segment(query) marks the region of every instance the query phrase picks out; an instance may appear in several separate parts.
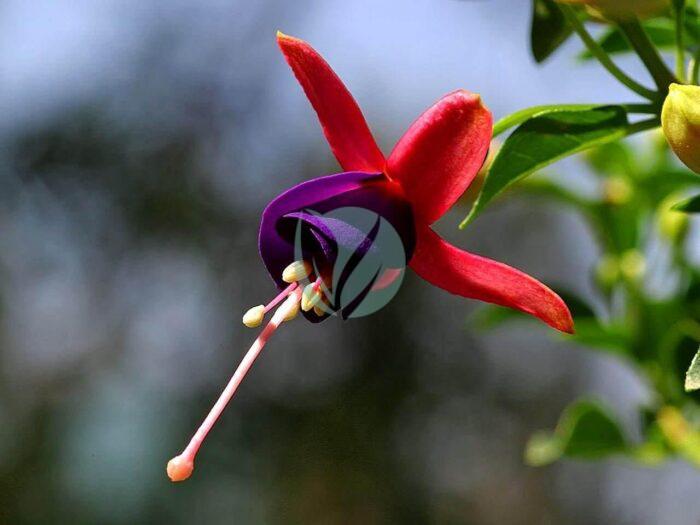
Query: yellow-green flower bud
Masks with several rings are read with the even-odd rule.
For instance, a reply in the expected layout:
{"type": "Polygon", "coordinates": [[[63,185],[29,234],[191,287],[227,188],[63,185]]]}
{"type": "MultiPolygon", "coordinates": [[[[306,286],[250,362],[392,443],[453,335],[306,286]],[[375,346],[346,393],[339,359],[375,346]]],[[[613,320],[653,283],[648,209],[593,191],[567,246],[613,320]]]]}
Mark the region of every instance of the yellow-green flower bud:
{"type": "Polygon", "coordinates": [[[606,203],[618,206],[626,204],[629,202],[633,195],[634,190],[627,178],[618,176],[612,176],[605,180],[603,184],[603,198],[606,203]]]}
{"type": "Polygon", "coordinates": [[[614,255],[610,254],[606,254],[601,258],[596,267],[595,272],[596,281],[605,291],[609,291],[618,281],[620,277],[620,267],[618,258],[614,255]]]}
{"type": "Polygon", "coordinates": [[[671,84],[669,88],[669,92],[664,103],[661,117],[662,125],[666,139],[678,158],[687,166],[696,173],[700,173],[700,87],[687,85],[671,84]]]}
{"type": "Polygon", "coordinates": [[[636,281],[643,277],[643,276],[646,271],[646,261],[642,253],[637,250],[631,249],[623,253],[620,262],[620,271],[622,276],[629,281],[636,281]]]}
{"type": "Polygon", "coordinates": [[[561,3],[576,4],[585,6],[589,12],[595,16],[618,20],[630,18],[636,16],[642,18],[654,15],[658,13],[669,6],[669,0],[557,0],[561,3]]]}

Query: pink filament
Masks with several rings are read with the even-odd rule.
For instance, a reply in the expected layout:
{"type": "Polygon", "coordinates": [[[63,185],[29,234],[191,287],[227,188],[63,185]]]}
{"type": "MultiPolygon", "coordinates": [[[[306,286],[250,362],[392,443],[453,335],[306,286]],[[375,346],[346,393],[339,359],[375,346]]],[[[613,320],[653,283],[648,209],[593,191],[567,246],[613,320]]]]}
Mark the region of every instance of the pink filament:
{"type": "Polygon", "coordinates": [[[298,282],[293,282],[282,291],[272,300],[265,306],[264,311],[266,313],[268,312],[283,300],[290,294],[295,290],[298,285],[298,282]]]}
{"type": "Polygon", "coordinates": [[[296,282],[287,288],[292,290],[290,300],[282,305],[274,314],[246,354],[216,402],[203,422],[179,457],[186,461],[193,462],[196,454],[207,435],[221,414],[264,347],[267,341],[299,301],[301,296],[301,290],[296,288],[296,282]]]}

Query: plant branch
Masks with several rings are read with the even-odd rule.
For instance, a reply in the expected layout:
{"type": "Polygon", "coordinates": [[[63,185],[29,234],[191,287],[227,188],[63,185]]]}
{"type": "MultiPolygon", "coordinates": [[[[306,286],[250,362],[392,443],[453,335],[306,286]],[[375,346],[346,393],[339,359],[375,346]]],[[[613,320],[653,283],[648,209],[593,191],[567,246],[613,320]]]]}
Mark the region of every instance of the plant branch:
{"type": "Polygon", "coordinates": [[[650,100],[654,100],[658,97],[657,93],[645,87],[624,73],[610,58],[585,28],[583,24],[579,19],[575,11],[569,6],[561,5],[559,6],[568,22],[584,43],[589,51],[613,77],[631,90],[644,97],[650,100]]]}
{"type": "Polygon", "coordinates": [[[626,136],[628,136],[655,128],[661,126],[660,117],[655,117],[650,119],[644,120],[630,125],[627,129],[626,136]]]}
{"type": "Polygon", "coordinates": [[[654,104],[629,103],[630,104],[622,104],[620,105],[626,112],[636,114],[658,114],[659,108],[654,104]]]}
{"type": "Polygon", "coordinates": [[[700,47],[691,59],[689,63],[687,81],[693,84],[697,85],[700,79],[700,47]]]}
{"type": "Polygon", "coordinates": [[[677,80],[664,62],[637,18],[618,22],[618,26],[640,58],[651,75],[659,91],[664,94],[667,92],[669,85],[677,80]]]}
{"type": "Polygon", "coordinates": [[[685,0],[674,0],[675,31],[676,43],[676,75],[681,82],[685,82],[685,48],[684,41],[685,5],[685,0]]]}

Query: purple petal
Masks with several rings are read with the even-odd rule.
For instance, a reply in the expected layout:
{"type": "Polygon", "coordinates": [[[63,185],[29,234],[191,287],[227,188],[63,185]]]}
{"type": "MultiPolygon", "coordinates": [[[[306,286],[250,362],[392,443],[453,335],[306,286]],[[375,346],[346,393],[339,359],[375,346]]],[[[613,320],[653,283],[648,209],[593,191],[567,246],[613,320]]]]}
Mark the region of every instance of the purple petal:
{"type": "Polygon", "coordinates": [[[317,215],[306,212],[296,212],[283,216],[282,224],[288,223],[290,231],[300,225],[302,234],[311,235],[301,242],[306,260],[312,261],[317,273],[323,276],[327,286],[331,283],[331,293],[326,294],[332,311],[340,311],[341,317],[346,320],[370,292],[378,276],[379,270],[368,282],[365,289],[359,292],[357,296],[346,304],[341,304],[345,284],[358,266],[367,256],[373,256],[372,267],[381,268],[381,258],[380,249],[375,243],[380,226],[380,220],[378,215],[371,229],[366,233],[345,221],[328,215],[317,215]],[[346,253],[351,254],[337,274],[334,270],[339,249],[344,249],[346,253]]]}
{"type": "MultiPolygon", "coordinates": [[[[361,246],[366,234],[346,223],[321,215],[340,208],[356,207],[372,211],[388,221],[400,236],[404,245],[407,261],[411,257],[415,242],[415,235],[412,212],[409,204],[393,190],[391,183],[383,175],[358,172],[348,172],[319,178],[297,185],[273,200],[263,212],[259,237],[259,250],[264,263],[272,278],[279,288],[287,286],[281,279],[282,270],[295,258],[294,242],[298,220],[304,221],[302,245],[305,257],[333,265],[338,243],[348,246],[361,246]]],[[[321,319],[312,312],[306,312],[307,318],[316,321],[321,319]]],[[[370,242],[366,250],[372,249],[370,242]]]]}

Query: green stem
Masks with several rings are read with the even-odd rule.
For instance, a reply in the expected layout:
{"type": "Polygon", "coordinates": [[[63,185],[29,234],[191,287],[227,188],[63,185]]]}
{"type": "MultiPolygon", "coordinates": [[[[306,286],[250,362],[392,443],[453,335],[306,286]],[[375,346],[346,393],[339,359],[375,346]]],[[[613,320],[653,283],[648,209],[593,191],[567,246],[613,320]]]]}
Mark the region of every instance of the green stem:
{"type": "Polygon", "coordinates": [[[676,43],[676,75],[681,82],[685,82],[685,48],[684,41],[685,9],[685,0],[674,0],[675,29],[676,43]]]}
{"type": "Polygon", "coordinates": [[[692,58],[689,64],[687,80],[692,84],[697,85],[700,79],[700,49],[699,49],[692,58]]]}
{"type": "Polygon", "coordinates": [[[629,125],[626,132],[626,136],[628,136],[641,132],[656,128],[661,125],[659,117],[655,117],[650,119],[645,120],[629,125]]]}
{"type": "Polygon", "coordinates": [[[621,104],[620,106],[624,109],[629,113],[640,114],[657,114],[659,110],[656,104],[652,104],[629,103],[631,104],[621,104]]]}
{"type": "Polygon", "coordinates": [[[608,55],[588,32],[574,10],[570,6],[564,5],[559,5],[561,10],[568,22],[584,43],[589,51],[613,77],[634,92],[650,100],[655,100],[659,97],[657,93],[643,86],[627,75],[612,61],[608,55]]]}
{"type": "Polygon", "coordinates": [[[651,75],[659,91],[664,94],[667,92],[669,84],[677,81],[673,74],[666,65],[641,25],[637,18],[618,22],[618,26],[642,61],[651,75]]]}

